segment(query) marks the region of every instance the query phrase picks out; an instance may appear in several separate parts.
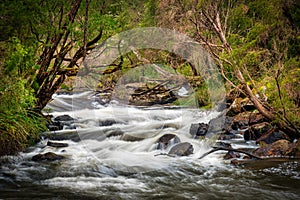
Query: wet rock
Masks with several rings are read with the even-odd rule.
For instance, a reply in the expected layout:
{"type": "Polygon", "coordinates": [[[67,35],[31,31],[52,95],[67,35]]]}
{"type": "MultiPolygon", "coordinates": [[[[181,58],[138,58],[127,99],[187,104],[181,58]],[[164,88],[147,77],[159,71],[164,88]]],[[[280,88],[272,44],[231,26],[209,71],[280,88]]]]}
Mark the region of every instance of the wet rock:
{"type": "Polygon", "coordinates": [[[251,112],[251,114],[249,118],[249,125],[257,124],[260,123],[264,122],[268,122],[268,121],[262,114],[254,112],[251,112]]]}
{"type": "Polygon", "coordinates": [[[157,141],[158,145],[157,143],[157,149],[165,149],[169,146],[173,144],[179,143],[180,141],[179,137],[174,134],[164,134],[164,135],[160,137],[157,141]]]}
{"type": "Polygon", "coordinates": [[[268,122],[265,122],[261,123],[252,125],[249,129],[244,132],[244,138],[246,141],[251,140],[256,140],[266,133],[272,129],[272,128],[271,124],[267,123],[268,122]]]}
{"type": "Polygon", "coordinates": [[[189,156],[187,155],[193,154],[194,149],[192,144],[191,144],[187,142],[181,142],[183,143],[179,143],[173,146],[168,153],[170,155],[185,156],[189,156]]]}
{"type": "Polygon", "coordinates": [[[67,130],[68,129],[75,129],[77,128],[73,125],[76,120],[70,116],[68,115],[61,115],[54,118],[52,125],[57,127],[58,128],[51,127],[53,128],[48,130],[53,131],[55,130],[53,129],[57,129],[60,130],[64,129],[65,126],[67,130]]]}
{"type": "Polygon", "coordinates": [[[62,131],[49,132],[45,132],[40,135],[43,137],[52,140],[71,140],[75,142],[79,142],[81,140],[77,131],[75,130],[60,130],[62,131]]]}
{"type": "Polygon", "coordinates": [[[225,113],[220,114],[222,115],[217,116],[217,117],[210,120],[208,126],[208,133],[214,133],[219,132],[226,129],[231,123],[231,119],[232,120],[230,117],[226,117],[225,114],[225,113]]]}
{"type": "Polygon", "coordinates": [[[195,124],[191,124],[190,131],[189,131],[191,135],[195,138],[199,137],[200,136],[205,136],[208,131],[209,125],[204,123],[199,123],[195,124]]]}
{"type": "Polygon", "coordinates": [[[288,135],[283,132],[279,130],[272,129],[272,130],[267,133],[263,135],[255,141],[260,144],[270,144],[275,142],[276,141],[283,139],[290,141],[291,140],[288,135]]]}
{"type": "Polygon", "coordinates": [[[108,137],[118,136],[123,135],[124,132],[119,128],[113,128],[99,129],[95,128],[97,129],[90,129],[82,130],[78,130],[78,134],[79,134],[81,140],[93,140],[102,141],[104,140],[108,137]]]}
{"type": "Polygon", "coordinates": [[[228,129],[230,130],[226,130],[219,135],[218,139],[221,140],[228,140],[232,139],[239,138],[241,137],[240,132],[236,130],[228,129]]]}
{"type": "Polygon", "coordinates": [[[68,115],[62,115],[58,116],[55,118],[54,117],[54,121],[74,121],[75,119],[68,115]]]}
{"type": "Polygon", "coordinates": [[[259,123],[266,122],[267,120],[259,113],[251,112],[247,111],[239,114],[233,117],[233,119],[231,127],[233,130],[244,129],[248,128],[251,125],[259,123]]]}
{"type": "Polygon", "coordinates": [[[128,132],[124,133],[121,137],[121,140],[128,141],[138,141],[148,138],[155,137],[157,135],[157,131],[152,131],[146,132],[143,130],[136,130],[136,132],[128,132]]]}
{"type": "Polygon", "coordinates": [[[255,155],[261,157],[271,156],[272,157],[281,156],[285,156],[289,153],[292,146],[292,145],[293,144],[286,140],[279,140],[275,142],[274,143],[265,145],[257,149],[252,153],[255,155]]]}
{"type": "Polygon", "coordinates": [[[117,121],[113,119],[106,119],[108,120],[100,121],[99,122],[99,126],[110,126],[114,124],[117,124],[117,121]]]}
{"type": "Polygon", "coordinates": [[[49,130],[52,131],[57,131],[62,129],[64,127],[60,125],[50,124],[48,124],[46,125],[49,130]]]}
{"type": "Polygon", "coordinates": [[[32,160],[35,161],[52,161],[61,160],[65,158],[64,156],[60,155],[58,155],[52,152],[47,152],[49,153],[42,154],[38,154],[32,157],[32,160]]]}
{"type": "Polygon", "coordinates": [[[299,140],[296,142],[291,144],[290,148],[286,154],[288,156],[295,158],[300,158],[300,140],[299,140]]]}
{"type": "Polygon", "coordinates": [[[64,143],[56,142],[48,141],[47,144],[47,146],[55,147],[58,148],[67,147],[70,146],[66,143],[64,143]]]}
{"type": "Polygon", "coordinates": [[[128,133],[124,134],[123,134],[121,138],[121,140],[133,142],[136,141],[140,141],[146,138],[140,137],[138,135],[126,134],[128,133]]]}

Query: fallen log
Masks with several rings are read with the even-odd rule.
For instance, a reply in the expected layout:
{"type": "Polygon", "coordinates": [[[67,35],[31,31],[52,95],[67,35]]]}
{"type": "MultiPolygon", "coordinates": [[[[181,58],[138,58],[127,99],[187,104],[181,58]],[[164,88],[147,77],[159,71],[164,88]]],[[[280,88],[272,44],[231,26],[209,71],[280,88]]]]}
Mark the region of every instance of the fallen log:
{"type": "Polygon", "coordinates": [[[236,149],[225,147],[213,147],[213,149],[205,153],[197,159],[201,159],[214,152],[222,150],[235,152],[239,153],[243,153],[243,154],[247,155],[252,158],[261,160],[262,158],[253,154],[242,150],[236,149]]]}

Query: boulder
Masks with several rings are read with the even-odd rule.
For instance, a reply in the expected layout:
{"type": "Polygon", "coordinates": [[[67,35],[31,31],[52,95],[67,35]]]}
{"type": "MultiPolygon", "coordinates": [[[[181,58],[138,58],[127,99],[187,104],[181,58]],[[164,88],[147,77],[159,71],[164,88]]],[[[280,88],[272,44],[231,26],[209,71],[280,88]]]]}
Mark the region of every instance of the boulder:
{"type": "Polygon", "coordinates": [[[191,124],[190,131],[189,131],[191,135],[195,138],[199,137],[200,136],[205,136],[208,131],[209,125],[204,123],[199,123],[195,124],[191,124]]]}
{"type": "Polygon", "coordinates": [[[56,142],[48,141],[47,144],[47,146],[55,147],[58,148],[67,147],[70,146],[66,143],[64,143],[56,142]]]}
{"type": "Polygon", "coordinates": [[[76,127],[71,125],[75,122],[75,119],[68,115],[62,115],[55,117],[53,121],[52,125],[57,127],[57,128],[53,127],[50,128],[52,129],[48,129],[51,131],[58,128],[59,131],[60,130],[61,130],[65,127],[63,126],[67,126],[69,130],[70,129],[76,129],[76,127]]]}
{"type": "Polygon", "coordinates": [[[187,155],[193,154],[194,149],[192,144],[191,144],[187,142],[181,142],[183,143],[179,143],[173,146],[168,153],[170,155],[185,156],[189,156],[187,155]]]}
{"type": "Polygon", "coordinates": [[[257,143],[262,144],[270,144],[275,142],[276,141],[283,139],[290,141],[291,141],[291,140],[288,135],[283,132],[279,130],[272,129],[271,131],[268,131],[268,133],[264,134],[259,138],[256,141],[257,143]]]}
{"type": "Polygon", "coordinates": [[[167,147],[180,142],[180,141],[179,137],[174,134],[164,134],[164,135],[160,137],[157,141],[158,145],[157,143],[157,149],[166,149],[167,147]]]}
{"type": "Polygon", "coordinates": [[[262,122],[262,123],[252,125],[251,127],[244,132],[244,138],[246,141],[251,140],[256,140],[266,133],[268,133],[272,128],[271,124],[270,124],[266,122],[262,122]]]}
{"type": "Polygon", "coordinates": [[[299,140],[296,142],[291,144],[291,148],[289,150],[286,154],[286,155],[294,158],[298,158],[299,160],[300,156],[300,140],[299,140]]]}
{"type": "Polygon", "coordinates": [[[259,113],[251,112],[247,111],[239,114],[233,117],[232,124],[231,123],[231,128],[234,130],[245,129],[249,127],[251,125],[259,123],[266,122],[267,120],[259,113]]]}
{"type": "Polygon", "coordinates": [[[289,153],[291,148],[293,144],[291,143],[287,140],[279,140],[275,142],[274,143],[265,145],[257,149],[253,152],[253,154],[260,157],[264,157],[268,156],[273,157],[280,157],[285,156],[289,153]]]}
{"type": "Polygon", "coordinates": [[[32,160],[35,161],[52,161],[61,160],[65,158],[64,156],[60,155],[58,155],[52,152],[47,152],[49,153],[42,154],[38,154],[32,157],[32,160]]]}
{"type": "Polygon", "coordinates": [[[208,127],[208,131],[209,133],[213,133],[220,132],[227,128],[231,123],[232,119],[231,117],[227,117],[226,118],[225,113],[223,113],[221,114],[215,118],[211,119],[209,122],[208,127]]]}
{"type": "Polygon", "coordinates": [[[54,117],[54,121],[74,121],[75,119],[68,115],[62,115],[58,116],[55,118],[54,117]]]}

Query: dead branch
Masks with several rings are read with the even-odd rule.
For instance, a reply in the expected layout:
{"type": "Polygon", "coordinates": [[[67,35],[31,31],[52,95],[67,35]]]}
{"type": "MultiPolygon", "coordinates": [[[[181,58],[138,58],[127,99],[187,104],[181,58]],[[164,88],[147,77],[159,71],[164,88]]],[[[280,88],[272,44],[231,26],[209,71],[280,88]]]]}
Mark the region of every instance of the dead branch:
{"type": "Polygon", "coordinates": [[[201,159],[214,152],[222,150],[235,152],[240,153],[242,153],[249,156],[249,157],[261,160],[262,158],[250,153],[242,150],[230,148],[224,147],[214,147],[213,149],[205,153],[201,156],[198,158],[201,159]]]}

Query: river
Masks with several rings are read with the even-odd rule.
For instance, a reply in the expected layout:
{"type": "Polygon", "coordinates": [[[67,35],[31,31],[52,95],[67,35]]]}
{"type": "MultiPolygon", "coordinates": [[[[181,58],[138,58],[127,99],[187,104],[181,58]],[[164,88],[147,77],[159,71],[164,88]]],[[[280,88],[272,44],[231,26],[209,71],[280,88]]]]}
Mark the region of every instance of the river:
{"type": "MultiPolygon", "coordinates": [[[[56,95],[53,102],[48,105],[48,109],[54,117],[66,114],[76,118],[76,125],[81,141],[63,140],[59,142],[68,143],[69,147],[57,148],[46,146],[48,139],[43,139],[38,144],[17,156],[2,157],[0,161],[0,199],[156,199],[168,199],[172,200],[181,199],[241,199],[245,200],[260,199],[300,199],[300,166],[298,162],[272,163],[264,164],[258,163],[249,167],[231,165],[229,161],[223,159],[225,152],[221,151],[211,154],[202,159],[198,159],[202,154],[210,150],[210,145],[213,139],[203,140],[193,139],[189,134],[190,123],[202,122],[206,123],[220,114],[216,111],[203,111],[196,109],[177,107],[142,107],[124,106],[114,103],[102,105],[93,98],[89,92],[73,95],[56,95]],[[166,133],[176,134],[182,141],[192,143],[194,150],[194,154],[182,157],[172,157],[164,155],[154,156],[169,150],[157,150],[156,145],[157,138],[166,133]],[[65,160],[50,162],[35,162],[31,160],[32,156],[50,151],[65,156],[65,160]],[[128,141],[122,140],[120,135],[107,137],[107,133],[121,131],[125,134],[134,135],[146,139],[135,141],[128,141]],[[103,126],[104,121],[114,121],[103,126]]],[[[230,141],[234,147],[242,147],[255,148],[254,143],[246,143],[241,139],[235,139],[230,141]]],[[[57,132],[74,132],[74,130],[65,129],[57,132]]]]}

